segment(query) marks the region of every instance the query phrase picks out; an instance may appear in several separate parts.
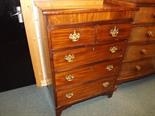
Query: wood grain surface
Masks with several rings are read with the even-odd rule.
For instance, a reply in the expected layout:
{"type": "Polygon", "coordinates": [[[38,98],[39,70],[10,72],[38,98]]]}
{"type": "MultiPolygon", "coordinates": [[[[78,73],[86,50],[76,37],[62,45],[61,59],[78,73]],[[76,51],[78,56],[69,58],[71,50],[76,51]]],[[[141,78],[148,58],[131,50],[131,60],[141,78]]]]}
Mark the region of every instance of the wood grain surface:
{"type": "Polygon", "coordinates": [[[129,40],[129,42],[143,42],[154,41],[155,39],[155,25],[151,25],[147,26],[136,26],[136,27],[132,29],[129,40]]]}
{"type": "Polygon", "coordinates": [[[63,51],[54,52],[53,57],[53,61],[56,73],[58,71],[64,71],[72,69],[82,65],[93,63],[106,60],[111,60],[117,58],[122,58],[126,48],[126,41],[121,41],[123,42],[117,42],[112,44],[102,45],[98,45],[87,47],[78,48],[74,49],[71,49],[63,51]],[[69,62],[64,59],[65,56],[69,56],[67,55],[73,55],[75,58],[74,57],[73,62],[69,62]],[[110,49],[113,47],[117,47],[118,50],[114,53],[111,53],[110,49]]]}
{"type": "Polygon", "coordinates": [[[125,0],[128,1],[135,3],[146,3],[144,4],[151,3],[155,3],[155,0],[125,0]]]}
{"type": "Polygon", "coordinates": [[[62,106],[71,104],[80,100],[88,99],[89,98],[93,96],[95,96],[102,93],[109,91],[113,91],[114,89],[114,82],[116,82],[112,79],[108,79],[106,80],[104,79],[100,79],[102,80],[95,81],[87,84],[83,84],[78,86],[74,88],[65,88],[61,91],[57,91],[57,107],[61,107],[62,106]],[[67,93],[72,93],[74,94],[70,99],[66,98],[66,94],[69,94],[67,93]],[[106,82],[107,83],[108,81],[109,85],[108,87],[104,87],[103,84],[104,83],[106,82]]]}
{"type": "Polygon", "coordinates": [[[63,89],[64,86],[74,86],[79,84],[82,83],[95,80],[99,79],[103,79],[106,78],[104,79],[114,76],[114,77],[118,74],[119,68],[120,70],[121,60],[119,59],[115,59],[117,60],[114,60],[106,62],[99,63],[92,65],[80,68],[75,69],[70,71],[57,73],[55,75],[56,89],[63,89]],[[73,80],[71,81],[66,80],[66,77],[70,75],[73,76],[73,80]],[[114,68],[110,71],[106,68],[111,65],[112,65],[113,67],[114,68]]]}
{"type": "Polygon", "coordinates": [[[86,11],[82,13],[74,13],[73,11],[67,14],[64,14],[63,12],[59,14],[60,13],[55,13],[55,15],[48,15],[48,23],[51,25],[59,25],[70,24],[83,23],[90,22],[101,21],[116,20],[129,19],[133,17],[134,13],[133,11],[125,11],[127,10],[120,12],[112,11],[114,12],[91,12],[87,13],[87,11],[86,11]]]}
{"type": "Polygon", "coordinates": [[[140,9],[137,13],[136,11],[134,22],[135,23],[155,23],[155,7],[140,7],[140,9]]]}
{"type": "Polygon", "coordinates": [[[97,43],[113,42],[116,41],[116,42],[120,40],[127,39],[131,30],[131,24],[127,23],[118,23],[114,24],[102,24],[98,25],[98,24],[90,26],[73,26],[69,28],[65,28],[65,25],[63,28],[59,29],[51,29],[49,33],[50,33],[51,48],[55,50],[58,49],[66,48],[71,47],[82,46],[89,45],[97,43]],[[77,34],[81,35],[80,36],[78,41],[73,41],[68,37],[72,34],[73,36],[74,32],[77,34]],[[113,36],[109,33],[116,27],[118,29],[118,33],[117,37],[111,37],[113,36]]]}
{"type": "Polygon", "coordinates": [[[124,24],[119,23],[118,25],[117,23],[115,24],[100,25],[99,24],[96,28],[96,42],[101,43],[107,41],[116,41],[124,39],[128,39],[128,37],[130,33],[131,29],[131,25],[130,23],[124,24]],[[118,35],[116,37],[112,37],[111,33],[110,35],[111,30],[112,30],[116,27],[118,30],[118,35]]]}
{"type": "Polygon", "coordinates": [[[82,27],[68,28],[56,29],[52,30],[50,34],[51,36],[51,42],[52,42],[51,44],[53,49],[58,49],[62,48],[73,47],[77,46],[86,45],[93,44],[95,41],[95,28],[94,28],[90,26],[88,27],[82,27]],[[69,38],[70,34],[74,34],[75,31],[75,33],[80,35],[80,37],[78,41],[75,41],[75,42],[70,39],[69,38]]]}
{"type": "Polygon", "coordinates": [[[142,78],[144,76],[155,73],[155,58],[147,58],[142,60],[136,61],[123,63],[123,64],[120,75],[118,78],[118,83],[127,82],[125,81],[134,80],[140,78],[142,78]]]}
{"type": "Polygon", "coordinates": [[[147,57],[151,57],[155,56],[155,44],[154,43],[150,44],[149,42],[149,44],[145,43],[147,44],[142,44],[132,45],[127,48],[127,52],[125,58],[124,57],[124,62],[136,60],[142,59],[147,57]]]}

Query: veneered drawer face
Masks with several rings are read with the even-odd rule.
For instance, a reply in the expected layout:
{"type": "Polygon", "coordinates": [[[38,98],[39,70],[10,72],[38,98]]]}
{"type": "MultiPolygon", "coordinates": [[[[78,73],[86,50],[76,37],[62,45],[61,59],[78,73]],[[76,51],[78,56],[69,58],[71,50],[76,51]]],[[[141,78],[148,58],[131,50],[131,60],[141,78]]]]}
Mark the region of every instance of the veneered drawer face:
{"type": "Polygon", "coordinates": [[[70,71],[65,72],[57,73],[55,75],[56,88],[58,89],[62,87],[63,88],[64,86],[77,85],[77,84],[86,82],[98,79],[109,78],[111,76],[115,76],[118,72],[120,68],[121,61],[122,60],[118,59],[116,60],[105,62],[100,63],[93,65],[81,68],[75,69],[74,69],[70,71]]]}
{"type": "Polygon", "coordinates": [[[53,60],[56,72],[59,71],[63,71],[71,69],[79,66],[96,62],[106,60],[115,59],[113,58],[118,58],[122,57],[126,47],[126,41],[121,41],[123,42],[112,43],[114,44],[101,45],[95,46],[85,47],[74,49],[66,50],[64,51],[54,52],[53,56],[53,60]]]}
{"type": "Polygon", "coordinates": [[[51,30],[50,35],[51,33],[51,46],[52,44],[51,48],[56,49],[71,47],[79,46],[84,45],[86,45],[94,43],[95,39],[95,30],[94,28],[90,26],[91,27],[85,27],[75,28],[71,28],[57,29],[51,30]]]}
{"type": "Polygon", "coordinates": [[[122,68],[120,72],[120,75],[118,79],[119,80],[134,78],[146,75],[147,74],[155,73],[155,58],[149,58],[141,60],[138,61],[123,63],[122,68]]]}
{"type": "Polygon", "coordinates": [[[86,84],[81,85],[74,87],[64,88],[60,91],[57,91],[57,107],[59,107],[73,103],[78,101],[81,100],[87,99],[93,96],[101,94],[108,91],[113,91],[114,87],[114,84],[115,80],[109,79],[107,80],[100,80],[96,81],[86,84]]]}
{"type": "Polygon", "coordinates": [[[61,13],[58,15],[48,15],[48,24],[51,25],[63,25],[72,24],[85,23],[98,21],[102,21],[117,20],[128,19],[133,17],[133,11],[128,11],[128,13],[126,10],[119,12],[115,11],[117,12],[112,11],[114,12],[92,12],[88,13],[87,11],[82,13],[73,13],[73,12],[66,14],[61,13]]]}
{"type": "Polygon", "coordinates": [[[155,7],[140,7],[140,10],[137,12],[136,13],[134,22],[137,23],[151,23],[155,22],[155,7]]]}
{"type": "Polygon", "coordinates": [[[127,39],[130,33],[131,29],[131,25],[129,24],[112,24],[108,25],[101,25],[97,26],[97,32],[96,36],[97,40],[96,40],[98,43],[108,41],[106,40],[111,41],[119,40],[123,39],[127,39]]]}
{"type": "Polygon", "coordinates": [[[133,42],[144,41],[148,41],[155,40],[155,26],[146,26],[144,27],[136,27],[132,29],[131,34],[129,40],[129,42],[133,42]]]}
{"type": "Polygon", "coordinates": [[[129,61],[136,60],[148,57],[152,57],[155,56],[155,44],[147,44],[143,45],[132,45],[127,48],[127,52],[125,56],[124,61],[129,61]]]}

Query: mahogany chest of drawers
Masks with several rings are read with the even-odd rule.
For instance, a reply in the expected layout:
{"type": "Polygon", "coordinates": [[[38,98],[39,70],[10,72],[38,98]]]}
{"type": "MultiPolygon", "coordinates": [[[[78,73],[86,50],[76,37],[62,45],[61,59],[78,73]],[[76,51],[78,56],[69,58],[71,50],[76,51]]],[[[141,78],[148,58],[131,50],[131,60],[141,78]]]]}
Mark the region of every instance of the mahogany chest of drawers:
{"type": "Polygon", "coordinates": [[[126,49],[129,35],[132,27],[131,23],[135,8],[127,5],[122,6],[117,4],[104,3],[102,8],[84,9],[54,9],[42,10],[46,20],[46,27],[48,38],[48,42],[50,58],[52,74],[51,76],[52,80],[52,85],[54,89],[54,96],[56,112],[56,116],[60,116],[62,111],[66,108],[74,104],[97,96],[106,94],[111,97],[115,89],[116,84],[119,73],[126,49]]]}
{"type": "Polygon", "coordinates": [[[135,3],[139,9],[136,13],[135,16],[133,24],[133,28],[130,35],[129,40],[127,51],[125,57],[123,61],[123,65],[121,70],[120,75],[118,79],[118,83],[127,82],[125,81],[134,80],[143,77],[147,75],[155,73],[155,0],[126,0],[135,3]]]}

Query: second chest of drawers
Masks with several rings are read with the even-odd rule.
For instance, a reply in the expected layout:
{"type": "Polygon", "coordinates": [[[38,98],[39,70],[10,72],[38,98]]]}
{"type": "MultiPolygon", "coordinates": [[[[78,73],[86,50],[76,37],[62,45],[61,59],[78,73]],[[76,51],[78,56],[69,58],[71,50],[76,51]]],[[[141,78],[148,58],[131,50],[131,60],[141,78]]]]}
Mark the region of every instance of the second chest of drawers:
{"type": "Polygon", "coordinates": [[[138,79],[147,75],[155,73],[155,1],[150,1],[142,0],[136,1],[138,0],[128,0],[134,2],[139,7],[139,11],[137,11],[135,17],[132,30],[129,39],[129,43],[125,57],[123,63],[124,61],[123,66],[118,79],[118,83],[120,83],[132,80],[138,79]]]}

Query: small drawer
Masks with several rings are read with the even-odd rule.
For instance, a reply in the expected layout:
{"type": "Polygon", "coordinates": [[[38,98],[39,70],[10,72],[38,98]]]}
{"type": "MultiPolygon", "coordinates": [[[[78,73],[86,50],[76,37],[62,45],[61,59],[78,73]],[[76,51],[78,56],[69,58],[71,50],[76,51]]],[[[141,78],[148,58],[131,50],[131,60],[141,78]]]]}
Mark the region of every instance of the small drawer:
{"type": "Polygon", "coordinates": [[[114,90],[114,84],[115,80],[110,79],[108,80],[100,80],[85,84],[80,85],[75,87],[71,87],[69,88],[67,87],[62,89],[61,91],[57,91],[57,107],[61,107],[62,106],[71,104],[76,102],[80,100],[84,100],[89,98],[93,96],[95,96],[101,94],[105,92],[112,91],[114,90]]]}
{"type": "Polygon", "coordinates": [[[64,71],[83,65],[93,63],[106,60],[111,60],[111,59],[123,57],[124,52],[126,47],[126,41],[121,41],[123,42],[112,43],[114,44],[101,45],[95,46],[85,47],[74,49],[67,50],[63,51],[60,51],[54,52],[53,56],[53,60],[56,72],[59,71],[64,71]]]}
{"type": "Polygon", "coordinates": [[[131,24],[111,24],[109,25],[100,25],[95,28],[97,28],[96,41],[96,42],[100,43],[101,42],[110,41],[114,41],[118,40],[127,39],[130,33],[131,29],[131,24]]]}
{"type": "Polygon", "coordinates": [[[127,52],[125,56],[124,61],[129,61],[136,60],[148,57],[152,57],[155,56],[155,44],[146,44],[142,45],[143,44],[139,45],[132,45],[127,48],[127,52]]]}
{"type": "Polygon", "coordinates": [[[136,78],[135,79],[138,77],[144,76],[148,74],[155,73],[155,58],[148,58],[146,59],[140,60],[138,61],[123,63],[120,73],[120,76],[118,77],[118,81],[128,80],[136,78]]]}
{"type": "Polygon", "coordinates": [[[88,45],[94,43],[95,37],[95,29],[92,27],[82,27],[80,28],[71,28],[55,29],[51,30],[50,34],[51,38],[50,37],[51,41],[51,48],[53,49],[57,49],[71,47],[79,46],[84,45],[88,45]]]}
{"type": "Polygon", "coordinates": [[[67,85],[68,86],[86,82],[99,79],[108,78],[111,76],[117,75],[120,68],[121,60],[119,59],[117,60],[110,61],[108,62],[104,62],[89,66],[81,68],[76,69],[69,71],[65,72],[57,73],[55,75],[56,88],[58,89],[67,85]]]}
{"type": "Polygon", "coordinates": [[[140,9],[137,13],[136,11],[134,22],[137,23],[154,23],[155,21],[155,7],[140,7],[140,9]]]}
{"type": "Polygon", "coordinates": [[[145,26],[143,27],[136,27],[132,29],[131,34],[129,40],[129,42],[133,42],[144,41],[150,41],[155,40],[155,26],[145,26]]]}

